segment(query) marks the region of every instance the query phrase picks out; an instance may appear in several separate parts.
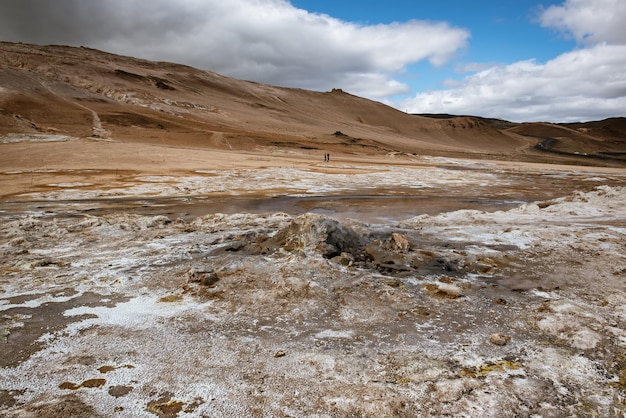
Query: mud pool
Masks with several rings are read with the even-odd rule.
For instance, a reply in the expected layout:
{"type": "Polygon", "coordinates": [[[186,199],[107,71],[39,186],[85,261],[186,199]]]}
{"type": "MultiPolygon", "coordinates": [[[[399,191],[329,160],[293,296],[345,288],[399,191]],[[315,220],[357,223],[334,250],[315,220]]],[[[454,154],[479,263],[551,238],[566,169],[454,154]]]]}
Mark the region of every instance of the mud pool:
{"type": "Polygon", "coordinates": [[[37,211],[46,213],[53,217],[89,215],[98,216],[115,213],[123,213],[150,216],[164,215],[174,219],[192,220],[197,217],[209,214],[227,214],[248,213],[252,214],[285,213],[291,215],[301,215],[307,213],[323,214],[342,220],[350,219],[374,223],[396,222],[413,216],[424,214],[436,214],[446,211],[462,209],[475,209],[487,211],[495,211],[514,207],[527,202],[520,200],[496,200],[480,196],[469,198],[461,198],[452,196],[406,195],[405,196],[344,194],[340,196],[318,196],[230,197],[201,196],[166,198],[131,198],[70,201],[37,201],[5,203],[3,210],[6,217],[37,211]]]}
{"type": "MultiPolygon", "coordinates": [[[[0,214],[6,218],[32,213],[47,213],[50,217],[91,215],[98,216],[121,213],[149,216],[163,215],[188,221],[209,214],[229,214],[246,213],[257,214],[286,213],[292,215],[311,213],[324,214],[339,219],[353,219],[370,223],[395,222],[422,214],[434,215],[463,209],[493,211],[509,209],[528,202],[553,199],[576,190],[590,190],[600,185],[618,186],[623,184],[625,176],[619,172],[572,171],[560,169],[523,170],[515,167],[506,169],[492,163],[439,159],[447,165],[420,165],[416,167],[360,166],[313,166],[308,169],[280,168],[253,170],[242,169],[198,172],[188,176],[126,176],[116,181],[99,184],[83,173],[55,172],[65,182],[44,184],[39,192],[27,192],[6,197],[0,203],[0,214]]],[[[48,176],[51,172],[31,174],[48,176]]],[[[15,173],[6,173],[8,179],[15,173]]]]}

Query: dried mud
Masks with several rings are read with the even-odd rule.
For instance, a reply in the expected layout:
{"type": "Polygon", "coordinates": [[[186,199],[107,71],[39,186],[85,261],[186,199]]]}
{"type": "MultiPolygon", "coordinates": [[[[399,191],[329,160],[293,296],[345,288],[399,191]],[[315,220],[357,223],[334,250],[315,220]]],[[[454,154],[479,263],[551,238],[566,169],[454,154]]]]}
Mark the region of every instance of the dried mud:
{"type": "Polygon", "coordinates": [[[117,186],[114,192],[73,184],[4,199],[0,225],[1,410],[7,417],[120,416],[139,417],[234,416],[484,416],[623,416],[626,412],[626,197],[625,173],[502,167],[449,160],[421,170],[404,167],[336,167],[336,174],[296,169],[219,172],[194,177],[142,178],[117,186]],[[106,206],[101,199],[129,199],[106,206]],[[187,200],[179,200],[186,186],[187,200]]]}

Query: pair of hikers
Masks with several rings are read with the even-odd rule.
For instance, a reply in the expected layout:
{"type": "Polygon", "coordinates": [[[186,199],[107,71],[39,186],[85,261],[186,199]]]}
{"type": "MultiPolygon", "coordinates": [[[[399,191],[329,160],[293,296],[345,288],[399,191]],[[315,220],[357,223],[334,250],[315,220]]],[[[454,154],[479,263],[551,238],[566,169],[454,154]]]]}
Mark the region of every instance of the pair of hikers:
{"type": "Polygon", "coordinates": [[[330,161],[330,154],[328,153],[324,155],[324,161],[326,162],[330,161]]]}

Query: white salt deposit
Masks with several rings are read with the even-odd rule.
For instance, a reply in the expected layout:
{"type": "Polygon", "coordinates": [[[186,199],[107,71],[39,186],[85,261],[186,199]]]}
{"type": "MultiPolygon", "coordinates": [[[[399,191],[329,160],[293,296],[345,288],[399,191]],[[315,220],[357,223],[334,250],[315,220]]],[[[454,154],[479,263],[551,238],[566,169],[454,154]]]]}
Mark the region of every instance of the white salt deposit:
{"type": "Polygon", "coordinates": [[[0,137],[0,143],[9,143],[32,142],[58,142],[75,141],[79,139],[79,138],[62,135],[40,134],[26,134],[10,133],[0,137]]]}

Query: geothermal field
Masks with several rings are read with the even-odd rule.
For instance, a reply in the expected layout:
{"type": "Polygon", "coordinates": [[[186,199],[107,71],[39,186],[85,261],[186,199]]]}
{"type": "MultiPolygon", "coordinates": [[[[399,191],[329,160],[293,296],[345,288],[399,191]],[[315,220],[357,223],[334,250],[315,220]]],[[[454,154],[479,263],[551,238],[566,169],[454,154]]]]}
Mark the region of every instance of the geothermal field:
{"type": "Polygon", "coordinates": [[[171,64],[145,62],[88,49],[3,44],[0,97],[0,415],[8,417],[418,417],[434,416],[513,417],[625,416],[626,412],[626,173],[623,119],[581,127],[546,124],[519,124],[468,117],[438,119],[406,114],[338,91],[315,93],[243,82],[171,64]]]}

